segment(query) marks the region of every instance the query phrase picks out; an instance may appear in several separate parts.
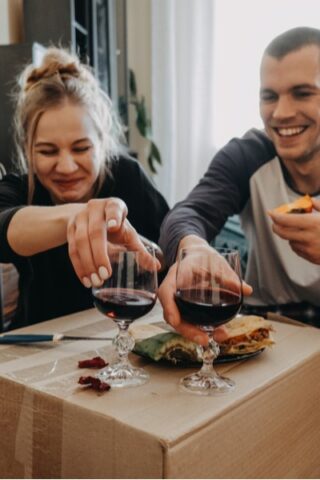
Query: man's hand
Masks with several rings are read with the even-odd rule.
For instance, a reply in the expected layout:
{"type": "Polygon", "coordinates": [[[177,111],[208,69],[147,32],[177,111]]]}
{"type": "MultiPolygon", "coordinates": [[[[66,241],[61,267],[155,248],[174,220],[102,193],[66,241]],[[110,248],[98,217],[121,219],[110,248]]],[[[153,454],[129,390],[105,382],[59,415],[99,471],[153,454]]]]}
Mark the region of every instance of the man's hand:
{"type": "MultiPolygon", "coordinates": [[[[165,320],[183,336],[191,340],[204,346],[208,344],[208,335],[199,328],[184,321],[181,316],[174,298],[177,287],[176,281],[177,271],[177,261],[170,269],[167,275],[161,285],[158,292],[158,296],[163,308],[164,316],[165,320]]],[[[222,341],[227,338],[227,332],[224,326],[221,326],[215,329],[214,336],[215,340],[222,341]]],[[[195,242],[195,246],[199,245],[199,249],[205,246],[212,251],[216,262],[216,255],[218,255],[206,242],[199,239],[202,242],[195,242]]],[[[243,281],[242,290],[244,295],[250,295],[252,292],[252,288],[243,281]]],[[[222,271],[225,271],[224,258],[220,259],[222,271]]],[[[229,277],[230,285],[234,282],[232,270],[229,277]]],[[[188,246],[192,246],[191,235],[188,242],[188,246]]],[[[187,245],[185,241],[183,246],[187,245]]]]}
{"type": "Polygon", "coordinates": [[[86,204],[84,204],[82,209],[69,219],[67,230],[67,238],[70,258],[77,275],[84,285],[88,288],[92,286],[99,286],[112,274],[108,248],[112,244],[124,246],[126,249],[139,251],[141,256],[141,263],[147,268],[151,268],[155,260],[158,270],[160,267],[160,263],[152,257],[140,239],[138,234],[134,228],[126,218],[128,212],[126,204],[120,199],[116,198],[109,198],[107,199],[92,199],[86,204]]]}
{"type": "Polygon", "coordinates": [[[292,249],[296,254],[314,264],[320,264],[320,201],[312,198],[314,210],[312,213],[302,214],[276,214],[272,212],[268,212],[273,222],[272,231],[283,239],[288,241],[292,249]]]}

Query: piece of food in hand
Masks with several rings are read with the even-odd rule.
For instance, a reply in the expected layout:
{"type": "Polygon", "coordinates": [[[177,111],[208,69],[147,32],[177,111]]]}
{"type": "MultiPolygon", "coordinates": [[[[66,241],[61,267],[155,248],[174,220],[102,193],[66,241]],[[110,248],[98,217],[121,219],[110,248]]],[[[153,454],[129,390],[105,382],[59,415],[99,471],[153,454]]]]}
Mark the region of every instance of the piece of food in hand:
{"type": "MultiPolygon", "coordinates": [[[[228,334],[227,338],[222,342],[219,343],[221,356],[239,355],[244,354],[253,353],[273,344],[274,342],[270,334],[272,327],[270,322],[261,317],[255,316],[239,316],[225,324],[228,334]]],[[[184,338],[179,334],[174,332],[168,332],[151,336],[140,341],[136,341],[134,352],[142,356],[148,357],[155,361],[166,360],[175,364],[192,362],[201,362],[201,352],[198,345],[191,341],[184,338]]],[[[146,334],[148,325],[144,325],[146,334]]]]}
{"type": "Polygon", "coordinates": [[[311,213],[313,208],[312,200],[310,196],[309,195],[305,195],[305,196],[299,198],[295,201],[291,203],[285,204],[282,205],[272,210],[275,213],[311,213]]]}

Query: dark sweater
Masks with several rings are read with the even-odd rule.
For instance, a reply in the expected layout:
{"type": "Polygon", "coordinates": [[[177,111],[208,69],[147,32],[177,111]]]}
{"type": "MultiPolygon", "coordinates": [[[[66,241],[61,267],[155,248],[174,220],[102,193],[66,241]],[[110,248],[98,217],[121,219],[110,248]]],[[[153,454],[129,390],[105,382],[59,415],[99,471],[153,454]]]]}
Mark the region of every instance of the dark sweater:
{"type": "MultiPolygon", "coordinates": [[[[0,183],[0,262],[14,264],[20,273],[20,293],[18,313],[16,322],[13,326],[35,323],[89,308],[93,306],[91,290],[84,287],[77,277],[69,260],[67,244],[46,251],[27,258],[17,255],[10,247],[7,240],[7,232],[10,221],[15,212],[27,204],[27,176],[11,175],[6,176],[0,183]]],[[[121,198],[128,206],[128,219],[138,232],[154,242],[158,242],[160,226],[163,219],[168,210],[167,203],[151,182],[137,161],[126,158],[120,158],[112,163],[111,169],[112,177],[108,177],[97,197],[101,198],[116,197],[121,198]]],[[[37,180],[32,205],[45,206],[52,206],[53,204],[49,194],[37,180]]]]}

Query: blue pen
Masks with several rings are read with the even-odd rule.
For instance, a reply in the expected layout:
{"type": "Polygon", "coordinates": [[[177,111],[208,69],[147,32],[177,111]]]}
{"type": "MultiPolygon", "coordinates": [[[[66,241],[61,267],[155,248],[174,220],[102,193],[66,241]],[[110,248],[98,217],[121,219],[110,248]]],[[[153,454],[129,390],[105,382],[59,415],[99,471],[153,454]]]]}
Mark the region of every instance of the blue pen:
{"type": "Polygon", "coordinates": [[[0,336],[0,344],[18,344],[22,343],[24,344],[28,343],[47,342],[52,342],[57,343],[61,341],[86,340],[94,340],[105,341],[114,340],[110,337],[98,337],[78,336],[74,336],[66,335],[59,333],[54,334],[5,334],[0,336]]]}

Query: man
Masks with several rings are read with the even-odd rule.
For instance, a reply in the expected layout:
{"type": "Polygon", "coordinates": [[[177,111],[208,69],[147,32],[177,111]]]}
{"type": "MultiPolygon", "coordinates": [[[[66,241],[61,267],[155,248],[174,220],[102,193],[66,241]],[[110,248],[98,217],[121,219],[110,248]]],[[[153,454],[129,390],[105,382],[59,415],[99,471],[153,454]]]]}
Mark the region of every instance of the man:
{"type": "Polygon", "coordinates": [[[265,50],[261,65],[260,113],[265,127],[265,131],[251,130],[241,139],[233,139],[217,153],[205,175],[185,200],[177,204],[164,220],[160,241],[169,264],[173,264],[159,292],[166,320],[184,335],[202,344],[207,344],[207,335],[182,321],[173,298],[175,287],[176,256],[179,249],[186,246],[207,244],[217,235],[230,215],[239,214],[242,226],[249,243],[249,253],[243,294],[249,295],[253,286],[252,296],[247,299],[247,304],[252,306],[252,312],[278,308],[284,313],[288,311],[283,305],[293,304],[299,309],[303,305],[306,315],[316,312],[320,316],[320,120],[320,30],[299,26],[275,38],[265,50]],[[305,193],[312,196],[314,211],[308,214],[276,214],[269,211],[279,205],[292,202],[305,193]]]}

